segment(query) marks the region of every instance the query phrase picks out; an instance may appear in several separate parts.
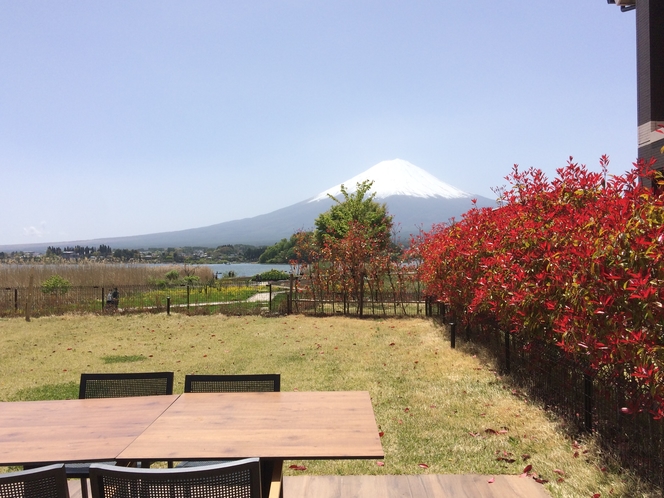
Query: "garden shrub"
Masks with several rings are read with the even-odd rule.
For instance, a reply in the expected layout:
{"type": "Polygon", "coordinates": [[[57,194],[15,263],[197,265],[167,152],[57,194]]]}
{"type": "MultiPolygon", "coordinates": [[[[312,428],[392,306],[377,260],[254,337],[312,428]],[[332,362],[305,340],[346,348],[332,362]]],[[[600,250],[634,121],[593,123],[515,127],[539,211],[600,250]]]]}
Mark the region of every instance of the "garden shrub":
{"type": "Polygon", "coordinates": [[[663,183],[652,168],[654,162],[641,161],[623,175],[607,175],[608,157],[602,156],[599,174],[571,161],[550,182],[541,171],[532,168],[522,172],[516,166],[507,178],[511,186],[501,190],[498,209],[471,209],[460,221],[440,225],[414,242],[413,250],[421,260],[420,273],[429,293],[448,303],[455,318],[471,325],[497,326],[523,337],[526,343],[536,341],[554,344],[596,373],[600,371],[617,383],[626,376],[635,381],[637,387],[624,411],[648,411],[657,419],[664,415],[664,196],[642,185],[641,178],[651,177],[656,185],[663,183]]]}
{"type": "Polygon", "coordinates": [[[58,294],[62,295],[67,293],[71,287],[71,283],[66,279],[56,274],[51,276],[43,282],[42,281],[41,288],[42,292],[46,294],[58,294]]]}

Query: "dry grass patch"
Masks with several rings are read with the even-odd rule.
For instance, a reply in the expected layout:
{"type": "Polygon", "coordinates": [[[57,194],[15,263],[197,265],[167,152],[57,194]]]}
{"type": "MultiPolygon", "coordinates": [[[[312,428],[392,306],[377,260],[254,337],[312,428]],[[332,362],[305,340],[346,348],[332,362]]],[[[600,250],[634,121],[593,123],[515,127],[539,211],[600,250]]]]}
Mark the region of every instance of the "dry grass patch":
{"type": "Polygon", "coordinates": [[[489,361],[449,347],[440,330],[427,320],[413,319],[360,320],[340,317],[320,318],[293,316],[278,318],[168,315],[158,315],[45,317],[26,322],[20,319],[0,319],[0,400],[76,397],[81,372],[175,371],[175,392],[181,392],[186,373],[282,373],[282,390],[362,390],[370,392],[386,456],[383,467],[372,461],[311,461],[286,463],[306,465],[308,474],[402,474],[435,473],[520,474],[527,464],[548,482],[545,486],[554,497],[625,496],[646,496],[634,479],[605,464],[591,441],[577,443],[565,435],[560,422],[522,394],[515,395],[507,380],[497,375],[489,361]]]}

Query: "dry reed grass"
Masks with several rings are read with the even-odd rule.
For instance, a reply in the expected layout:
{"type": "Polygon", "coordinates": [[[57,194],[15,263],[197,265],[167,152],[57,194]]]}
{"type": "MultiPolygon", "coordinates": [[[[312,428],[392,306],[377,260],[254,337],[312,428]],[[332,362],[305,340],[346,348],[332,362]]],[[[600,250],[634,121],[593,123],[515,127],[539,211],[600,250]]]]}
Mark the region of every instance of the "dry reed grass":
{"type": "Polygon", "coordinates": [[[361,320],[341,317],[317,318],[296,315],[276,318],[148,314],[112,317],[102,316],[72,316],[39,318],[29,322],[19,319],[0,319],[0,400],[76,396],[79,377],[82,372],[150,371],[173,370],[176,376],[175,392],[182,392],[184,376],[188,373],[282,373],[282,390],[362,390],[370,393],[386,456],[383,467],[370,460],[285,462],[304,465],[310,474],[518,474],[529,464],[547,481],[546,488],[556,498],[588,498],[595,493],[615,497],[648,496],[636,480],[604,460],[591,439],[576,443],[567,435],[563,424],[522,393],[515,394],[509,380],[498,375],[490,361],[474,354],[451,349],[441,330],[428,320],[416,319],[361,320]]]}
{"type": "Polygon", "coordinates": [[[146,285],[162,278],[171,270],[177,271],[182,277],[192,275],[198,276],[202,282],[214,279],[214,274],[208,266],[180,265],[113,264],[97,262],[76,263],[40,264],[29,265],[13,264],[0,264],[0,287],[28,287],[30,282],[30,275],[34,277],[34,285],[39,285],[53,275],[58,275],[68,280],[72,286],[103,286],[107,287],[116,286],[146,285]]]}

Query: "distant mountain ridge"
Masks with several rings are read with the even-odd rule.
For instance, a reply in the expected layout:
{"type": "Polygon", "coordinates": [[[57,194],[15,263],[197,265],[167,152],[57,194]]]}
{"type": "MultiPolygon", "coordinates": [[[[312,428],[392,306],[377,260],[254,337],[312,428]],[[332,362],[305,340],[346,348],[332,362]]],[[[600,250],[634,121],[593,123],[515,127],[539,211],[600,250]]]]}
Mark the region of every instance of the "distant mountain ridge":
{"type": "MultiPolygon", "coordinates": [[[[341,183],[309,199],[263,215],[220,223],[204,227],[142,235],[44,243],[0,245],[0,252],[23,251],[45,252],[48,246],[62,247],[67,246],[96,246],[104,244],[116,249],[141,249],[175,247],[215,247],[226,244],[270,245],[290,236],[298,230],[311,230],[318,215],[328,210],[334,202],[328,194],[341,200],[341,183]]],[[[435,224],[458,218],[472,206],[472,199],[477,199],[477,207],[495,207],[495,201],[464,192],[439,180],[424,170],[404,160],[395,159],[381,162],[343,183],[348,193],[355,192],[357,184],[365,180],[373,180],[371,193],[375,193],[376,200],[386,204],[402,239],[408,239],[410,234],[417,234],[421,229],[427,231],[435,224]]]]}

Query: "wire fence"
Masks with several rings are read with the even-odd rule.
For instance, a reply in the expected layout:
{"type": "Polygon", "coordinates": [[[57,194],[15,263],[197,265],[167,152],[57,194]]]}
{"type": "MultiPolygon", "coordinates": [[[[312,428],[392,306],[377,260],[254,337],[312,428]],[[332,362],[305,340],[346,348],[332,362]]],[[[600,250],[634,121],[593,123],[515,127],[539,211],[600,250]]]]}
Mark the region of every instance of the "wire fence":
{"type": "Polygon", "coordinates": [[[324,288],[311,286],[309,281],[293,277],[290,281],[270,282],[259,282],[249,279],[221,279],[207,285],[145,285],[119,286],[117,301],[111,295],[114,289],[102,286],[76,286],[44,293],[40,287],[12,287],[0,288],[0,317],[21,316],[34,317],[72,313],[97,313],[180,312],[192,314],[205,314],[220,313],[236,315],[266,313],[324,315],[344,315],[364,317],[399,316],[433,316],[440,313],[440,307],[423,294],[420,282],[412,282],[405,286],[376,289],[367,282],[359,294],[350,295],[324,288]]]}
{"type": "Polygon", "coordinates": [[[284,289],[275,283],[256,282],[249,279],[223,279],[209,285],[178,285],[170,286],[150,285],[118,286],[119,299],[115,300],[110,296],[114,288],[106,288],[102,286],[89,286],[69,287],[66,291],[44,292],[38,287],[31,288],[27,287],[0,288],[0,316],[22,316],[33,317],[71,313],[114,313],[167,312],[173,311],[195,314],[223,313],[228,314],[256,314],[278,308],[287,298],[284,289]]]}
{"type": "Polygon", "coordinates": [[[664,489],[664,420],[655,420],[649,413],[633,413],[628,409],[630,398],[640,389],[628,374],[618,379],[609,377],[600,372],[592,373],[589,368],[575,361],[554,345],[549,345],[538,342],[525,342],[516,335],[490,329],[471,330],[467,328],[458,332],[456,324],[449,324],[453,348],[458,336],[466,341],[477,343],[487,348],[496,359],[502,372],[509,374],[516,384],[527,390],[530,396],[542,402],[546,408],[559,414],[569,421],[580,431],[594,433],[602,444],[606,453],[623,467],[632,471],[661,490],[664,489]]]}
{"type": "Polygon", "coordinates": [[[379,285],[369,280],[365,280],[360,288],[351,293],[339,290],[332,285],[327,285],[305,278],[292,280],[289,292],[289,312],[301,314],[317,315],[322,316],[339,314],[362,317],[405,316],[433,316],[440,313],[439,306],[433,303],[432,299],[425,294],[423,284],[416,280],[407,280],[403,279],[396,285],[379,285]]]}

